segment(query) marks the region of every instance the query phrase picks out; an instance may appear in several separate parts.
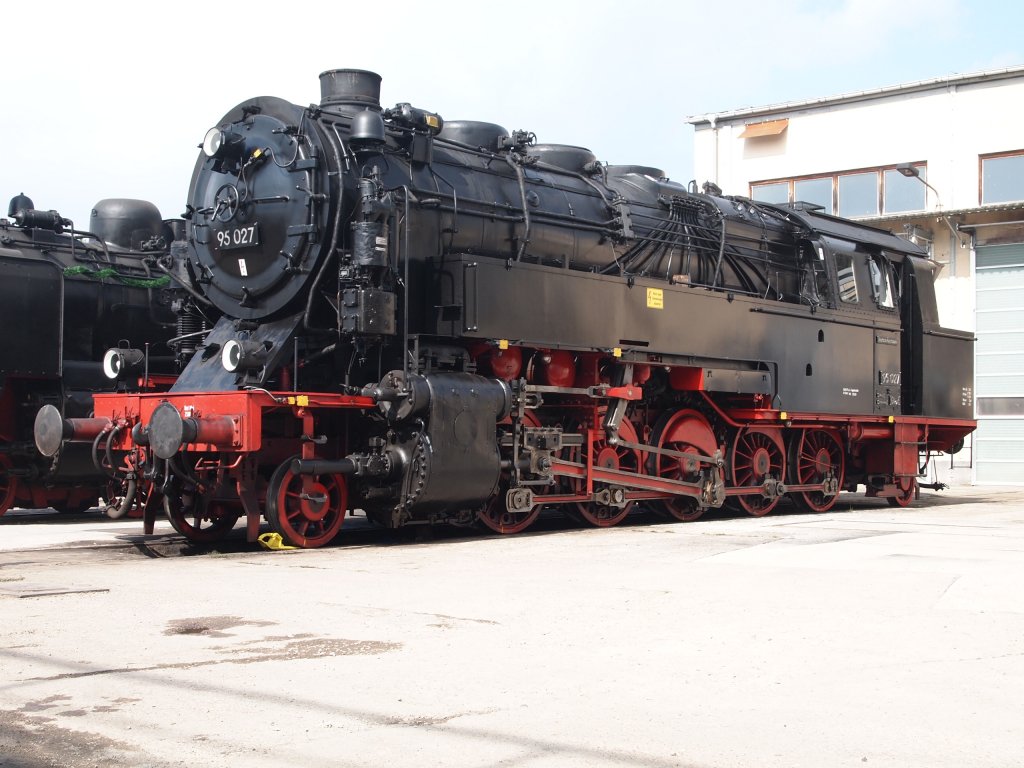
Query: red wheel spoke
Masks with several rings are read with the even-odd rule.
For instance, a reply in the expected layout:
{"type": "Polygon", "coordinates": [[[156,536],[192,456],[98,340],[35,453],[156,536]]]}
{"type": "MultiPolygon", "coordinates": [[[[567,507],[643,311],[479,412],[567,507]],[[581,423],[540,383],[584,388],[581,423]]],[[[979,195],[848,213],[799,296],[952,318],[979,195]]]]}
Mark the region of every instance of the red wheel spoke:
{"type": "MultiPolygon", "coordinates": [[[[717,449],[717,441],[710,425],[702,414],[694,410],[685,409],[664,414],[655,427],[653,442],[658,448],[680,453],[689,453],[711,456],[717,449]]],[[[648,472],[668,480],[696,482],[700,479],[703,466],[692,460],[652,453],[647,462],[648,472]]],[[[703,513],[704,509],[695,497],[681,495],[657,503],[660,510],[673,519],[686,522],[698,519],[703,513]]]]}
{"type": "MultiPolygon", "coordinates": [[[[497,490],[482,510],[478,512],[477,517],[478,521],[491,531],[501,534],[514,534],[523,531],[535,522],[541,511],[543,503],[538,503],[528,511],[512,513],[507,510],[505,495],[508,489],[508,474],[504,473],[497,490]]],[[[540,427],[540,422],[532,411],[526,411],[522,417],[522,425],[529,427],[540,427]]],[[[507,419],[500,424],[506,427],[511,426],[511,420],[507,419]]],[[[535,496],[542,496],[537,487],[533,487],[535,496]]]]}
{"type": "MultiPolygon", "coordinates": [[[[738,487],[761,487],[768,481],[773,479],[781,482],[785,475],[785,452],[781,438],[777,431],[751,427],[747,427],[740,430],[734,440],[730,460],[732,471],[732,483],[738,487]]],[[[773,510],[780,500],[778,496],[773,498],[760,495],[744,495],[735,497],[735,503],[750,515],[761,516],[773,510]]]]}
{"type": "Polygon", "coordinates": [[[196,544],[213,544],[225,537],[231,530],[241,514],[240,505],[235,498],[229,497],[226,490],[218,486],[216,472],[193,469],[193,473],[199,475],[199,483],[184,490],[173,490],[164,497],[163,504],[165,513],[172,526],[177,532],[196,544]]]}
{"type": "Polygon", "coordinates": [[[893,507],[902,508],[908,507],[913,501],[916,494],[917,481],[913,478],[902,478],[897,481],[898,495],[892,496],[886,498],[888,504],[893,507]]]}
{"type": "MultiPolygon", "coordinates": [[[[823,429],[810,429],[799,432],[798,443],[795,453],[797,457],[794,481],[799,484],[818,484],[830,479],[834,481],[838,490],[842,488],[844,476],[845,460],[845,452],[838,436],[831,431],[823,429]]],[[[823,491],[808,491],[791,494],[791,498],[801,507],[812,512],[825,512],[833,507],[838,497],[838,493],[828,495],[823,491]]]]}
{"type": "MultiPolygon", "coordinates": [[[[600,437],[595,438],[589,447],[584,446],[584,451],[590,450],[589,456],[585,456],[589,464],[607,469],[612,469],[636,472],[640,465],[640,456],[637,451],[621,445],[611,446],[602,432],[600,437]]],[[[628,502],[622,507],[603,505],[588,501],[576,503],[576,513],[585,523],[598,527],[611,527],[623,521],[628,515],[634,506],[632,502],[628,502]]],[[[632,423],[624,417],[618,431],[622,441],[629,443],[639,443],[638,434],[632,423]]],[[[586,486],[582,479],[574,481],[573,485],[576,493],[584,494],[586,486]]],[[[582,425],[579,429],[586,434],[588,428],[582,425]]]]}
{"type": "Polygon", "coordinates": [[[309,548],[323,546],[334,538],[342,526],[347,509],[348,495],[344,477],[340,475],[314,476],[295,475],[291,470],[292,459],[287,459],[274,473],[268,485],[266,515],[271,526],[289,545],[309,548]]]}

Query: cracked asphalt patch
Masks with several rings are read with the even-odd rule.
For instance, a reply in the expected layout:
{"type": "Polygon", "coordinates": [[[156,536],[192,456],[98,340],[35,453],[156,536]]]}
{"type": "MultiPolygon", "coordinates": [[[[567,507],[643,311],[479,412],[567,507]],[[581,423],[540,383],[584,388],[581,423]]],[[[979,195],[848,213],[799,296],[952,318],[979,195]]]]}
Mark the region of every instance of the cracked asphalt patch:
{"type": "MultiPolygon", "coordinates": [[[[273,661],[289,661],[319,659],[330,657],[361,655],[376,655],[399,649],[403,644],[380,641],[318,638],[289,641],[282,646],[248,649],[247,655],[236,655],[225,658],[160,664],[148,666],[109,668],[64,673],[48,676],[28,678],[33,681],[49,681],[177,669],[191,669],[229,664],[234,665],[255,664],[273,661]]],[[[217,651],[223,654],[237,654],[237,649],[225,648],[217,651]]]]}
{"type": "Polygon", "coordinates": [[[0,768],[108,768],[121,765],[144,765],[148,768],[170,768],[183,764],[179,762],[169,763],[154,758],[133,744],[108,738],[95,733],[64,728],[54,722],[53,718],[30,714],[22,711],[0,710],[0,768]]]}

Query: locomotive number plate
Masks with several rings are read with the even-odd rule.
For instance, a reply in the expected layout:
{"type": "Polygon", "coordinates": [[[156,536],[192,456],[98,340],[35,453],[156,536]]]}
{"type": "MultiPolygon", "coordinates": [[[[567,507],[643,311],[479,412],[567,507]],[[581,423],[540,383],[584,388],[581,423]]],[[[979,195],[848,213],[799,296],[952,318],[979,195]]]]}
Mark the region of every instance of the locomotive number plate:
{"type": "Polygon", "coordinates": [[[257,222],[244,226],[234,227],[218,230],[214,232],[215,243],[219,250],[246,248],[260,245],[260,234],[257,222]]]}

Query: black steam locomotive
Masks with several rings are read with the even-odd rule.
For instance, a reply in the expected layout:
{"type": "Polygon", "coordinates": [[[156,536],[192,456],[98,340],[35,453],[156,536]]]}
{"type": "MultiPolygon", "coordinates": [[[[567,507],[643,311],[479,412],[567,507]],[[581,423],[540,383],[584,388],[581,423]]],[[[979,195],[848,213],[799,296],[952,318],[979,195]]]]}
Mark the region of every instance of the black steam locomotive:
{"type": "MultiPolygon", "coordinates": [[[[129,371],[109,370],[135,344],[150,343],[156,355],[159,343],[170,338],[177,322],[167,295],[170,278],[157,267],[158,258],[165,256],[174,233],[151,202],[123,199],[103,199],[93,208],[88,232],[75,230],[72,223],[55,211],[36,210],[30,198],[20,194],[11,200],[7,219],[0,219],[0,324],[6,330],[0,337],[0,515],[15,505],[73,511],[94,507],[101,495],[120,510],[119,485],[111,486],[106,471],[95,468],[93,446],[70,445],[55,461],[41,457],[33,446],[32,425],[37,411],[46,404],[69,418],[90,416],[94,392],[113,390],[129,371]]],[[[149,387],[173,367],[157,356],[151,362],[149,387]]]]}
{"type": "Polygon", "coordinates": [[[223,313],[168,394],[96,396],[95,419],[69,420],[46,408],[36,422],[37,443],[48,456],[107,435],[125,482],[158,489],[175,528],[196,541],[216,539],[245,514],[250,538],[256,537],[262,516],[292,545],[319,546],[335,537],[348,510],[359,509],[383,525],[478,521],[498,532],[522,531],[546,505],[598,526],[615,525],[639,502],[684,521],[725,503],[762,516],[788,495],[805,508],[825,512],[845,488],[906,505],[915,495],[922,454],[956,450],[972,428],[972,336],[939,326],[934,293],[935,266],[918,247],[896,236],[799,206],[779,207],[671,183],[658,168],[604,165],[583,147],[537,143],[533,134],[475,121],[451,121],[406,103],[384,110],[379,103],[380,76],[355,69],[322,73],[322,102],[305,108],[269,96],[240,103],[207,133],[189,190],[186,265],[194,287],[223,313]]]}

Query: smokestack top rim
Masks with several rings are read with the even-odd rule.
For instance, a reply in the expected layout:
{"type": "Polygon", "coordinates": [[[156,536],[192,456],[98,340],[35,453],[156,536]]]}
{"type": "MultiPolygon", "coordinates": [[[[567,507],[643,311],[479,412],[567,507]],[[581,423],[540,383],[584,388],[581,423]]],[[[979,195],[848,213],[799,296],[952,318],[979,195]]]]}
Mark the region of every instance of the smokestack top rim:
{"type": "Polygon", "coordinates": [[[380,88],[383,77],[378,73],[368,70],[345,68],[324,70],[319,76],[321,89],[321,105],[327,106],[352,105],[374,108],[380,108],[380,88]]]}

